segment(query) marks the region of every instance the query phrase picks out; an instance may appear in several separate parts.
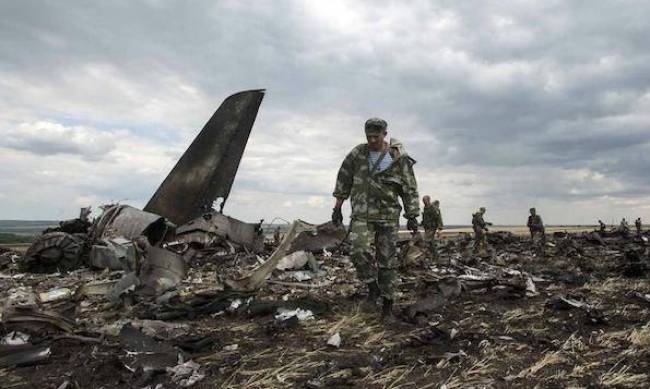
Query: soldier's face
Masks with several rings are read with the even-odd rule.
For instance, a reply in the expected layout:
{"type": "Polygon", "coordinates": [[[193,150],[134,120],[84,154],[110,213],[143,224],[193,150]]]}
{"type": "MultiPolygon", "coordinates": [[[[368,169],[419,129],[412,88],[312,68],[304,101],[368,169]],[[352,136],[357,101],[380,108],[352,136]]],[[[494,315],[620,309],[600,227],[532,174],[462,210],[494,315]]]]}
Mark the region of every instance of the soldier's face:
{"type": "Polygon", "coordinates": [[[378,151],[382,150],[386,133],[384,132],[367,132],[366,137],[369,149],[372,151],[378,151]]]}

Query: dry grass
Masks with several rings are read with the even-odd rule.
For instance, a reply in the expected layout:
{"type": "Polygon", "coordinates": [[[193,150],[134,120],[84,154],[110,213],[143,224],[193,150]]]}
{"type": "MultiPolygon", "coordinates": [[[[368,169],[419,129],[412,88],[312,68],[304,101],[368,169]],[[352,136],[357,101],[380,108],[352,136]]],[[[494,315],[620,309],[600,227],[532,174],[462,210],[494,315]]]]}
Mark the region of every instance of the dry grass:
{"type": "Polygon", "coordinates": [[[568,360],[561,351],[547,353],[539,360],[529,367],[523,370],[514,377],[519,378],[527,378],[535,376],[538,372],[545,368],[549,366],[560,364],[568,362],[568,360]]]}
{"type": "Polygon", "coordinates": [[[599,382],[603,387],[630,388],[635,388],[648,387],[648,374],[637,374],[629,372],[630,368],[629,366],[623,366],[617,369],[615,365],[614,367],[600,377],[599,382]]]}

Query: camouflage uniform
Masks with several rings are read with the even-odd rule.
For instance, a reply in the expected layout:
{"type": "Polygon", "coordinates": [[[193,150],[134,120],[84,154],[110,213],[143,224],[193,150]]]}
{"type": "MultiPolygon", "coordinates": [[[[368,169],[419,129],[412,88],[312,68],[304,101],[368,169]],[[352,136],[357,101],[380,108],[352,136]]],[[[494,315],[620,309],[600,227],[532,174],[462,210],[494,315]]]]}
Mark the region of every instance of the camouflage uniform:
{"type": "Polygon", "coordinates": [[[339,170],[333,196],[340,199],[350,199],[352,211],[350,229],[350,240],[353,246],[351,258],[357,271],[359,279],[365,283],[377,282],[382,297],[392,299],[393,285],[397,266],[396,253],[397,232],[399,225],[399,216],[402,209],[398,200],[399,195],[405,208],[405,217],[417,217],[419,213],[419,198],[413,168],[414,160],[407,155],[401,143],[391,138],[389,152],[393,162],[385,171],[371,173],[368,160],[369,152],[367,143],[358,145],[346,156],[339,170]],[[376,247],[376,262],[370,250],[370,244],[373,239],[376,247]]]}
{"type": "Polygon", "coordinates": [[[541,216],[537,214],[528,216],[527,225],[529,229],[531,236],[531,240],[535,243],[535,235],[540,235],[541,240],[542,244],[545,244],[545,230],[541,216]]]}
{"type": "Polygon", "coordinates": [[[483,216],[480,211],[472,215],[472,225],[475,236],[474,248],[474,252],[481,252],[482,254],[486,253],[487,248],[486,235],[487,227],[488,223],[485,222],[483,216]]]}
{"type": "Polygon", "coordinates": [[[435,260],[438,257],[436,239],[436,233],[439,229],[443,227],[443,223],[440,208],[432,204],[424,207],[422,217],[422,225],[425,230],[425,239],[429,246],[432,256],[435,260]]]}

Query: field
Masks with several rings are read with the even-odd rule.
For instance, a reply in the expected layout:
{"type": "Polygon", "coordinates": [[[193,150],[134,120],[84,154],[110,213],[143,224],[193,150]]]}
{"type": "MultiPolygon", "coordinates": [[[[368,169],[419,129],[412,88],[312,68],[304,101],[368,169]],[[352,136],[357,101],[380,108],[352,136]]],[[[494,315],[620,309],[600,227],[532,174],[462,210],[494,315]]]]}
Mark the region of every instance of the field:
{"type": "Polygon", "coordinates": [[[346,248],[316,255],[322,273],[301,283],[291,278],[289,272],[276,270],[261,291],[242,296],[224,290],[223,277],[244,273],[259,264],[254,256],[208,256],[195,260],[177,299],[167,304],[126,300],[117,305],[108,303],[103,296],[82,294],[84,284],[116,280],[121,274],[82,269],[69,274],[42,275],[21,273],[14,267],[5,268],[0,278],[0,290],[5,300],[62,287],[78,290],[75,299],[38,304],[43,308],[73,317],[75,331],[63,335],[58,331],[38,333],[39,341],[51,346],[51,357],[39,365],[0,369],[2,387],[56,387],[67,381],[75,387],[100,387],[153,388],[158,384],[175,388],[171,373],[152,374],[136,366],[120,326],[127,323],[153,337],[157,345],[179,346],[185,359],[199,363],[201,378],[192,388],[368,387],[373,388],[494,388],[515,387],[636,388],[649,386],[650,326],[647,238],[597,237],[590,233],[549,234],[544,256],[519,227],[516,234],[492,233],[487,255],[473,255],[471,241],[460,231],[446,231],[438,261],[432,261],[404,241],[397,291],[397,322],[384,323],[378,313],[361,309],[365,293],[357,278],[346,248]],[[312,310],[313,317],[301,320],[295,317],[283,321],[275,317],[279,308],[312,310]],[[201,296],[211,296],[206,301],[223,303],[220,309],[205,311],[197,302],[201,296]],[[339,348],[326,343],[337,332],[341,339],[339,348]],[[184,348],[190,338],[203,347],[184,348]]]}

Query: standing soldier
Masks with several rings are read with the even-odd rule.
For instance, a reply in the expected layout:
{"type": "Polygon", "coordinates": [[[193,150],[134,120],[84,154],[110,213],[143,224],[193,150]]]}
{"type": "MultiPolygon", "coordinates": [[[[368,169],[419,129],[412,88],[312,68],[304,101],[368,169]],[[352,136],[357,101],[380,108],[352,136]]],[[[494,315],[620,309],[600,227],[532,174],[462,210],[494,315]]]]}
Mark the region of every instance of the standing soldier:
{"type": "Polygon", "coordinates": [[[472,214],[472,226],[475,234],[474,251],[476,253],[480,251],[481,254],[486,254],[487,246],[486,238],[485,234],[488,230],[487,226],[491,226],[493,223],[485,222],[483,216],[486,211],[485,207],[481,207],[478,212],[472,214]]]}
{"type": "Polygon", "coordinates": [[[598,220],[599,226],[599,231],[601,234],[605,232],[606,230],[606,224],[604,223],[600,220],[598,220]]]}
{"type": "Polygon", "coordinates": [[[540,234],[541,242],[541,249],[543,255],[545,244],[545,230],[542,219],[540,215],[536,214],[536,208],[529,208],[530,215],[527,221],[527,225],[529,229],[531,237],[531,241],[535,244],[535,236],[540,234]]]}
{"type": "Polygon", "coordinates": [[[366,305],[376,307],[377,299],[382,297],[382,317],[392,320],[393,288],[397,267],[396,244],[400,213],[402,209],[398,200],[399,195],[404,205],[408,229],[417,232],[418,226],[417,217],[420,213],[416,180],[413,170],[414,161],[406,152],[401,142],[392,138],[388,144],[385,140],[387,133],[387,123],[383,119],[371,118],[365,124],[366,143],[356,146],[345,158],[338,173],[335,189],[333,194],[336,200],[332,215],[333,222],[339,226],[342,222],[341,206],[346,199],[350,198],[352,211],[349,235],[352,245],[352,253],[351,257],[360,280],[368,285],[368,300],[366,305]],[[375,245],[376,257],[372,255],[370,247],[372,241],[375,245]]]}
{"type": "Polygon", "coordinates": [[[641,218],[637,218],[635,221],[635,224],[637,237],[639,237],[641,236],[642,224],[641,218]]]}
{"type": "Polygon", "coordinates": [[[434,260],[438,258],[436,236],[436,232],[443,229],[443,223],[439,206],[439,200],[435,200],[431,204],[429,195],[425,195],[423,199],[424,206],[422,216],[422,225],[425,231],[425,239],[429,246],[432,258],[434,260]]]}

